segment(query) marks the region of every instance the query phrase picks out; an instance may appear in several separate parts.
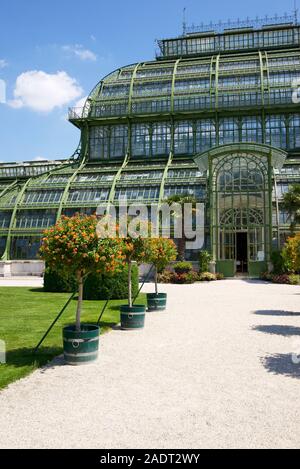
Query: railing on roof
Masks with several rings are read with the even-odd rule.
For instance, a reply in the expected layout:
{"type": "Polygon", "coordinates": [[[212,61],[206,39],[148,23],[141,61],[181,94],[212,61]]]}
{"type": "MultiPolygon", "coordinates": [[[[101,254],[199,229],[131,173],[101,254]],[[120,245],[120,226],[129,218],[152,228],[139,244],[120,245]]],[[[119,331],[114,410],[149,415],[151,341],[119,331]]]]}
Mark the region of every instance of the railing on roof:
{"type": "Polygon", "coordinates": [[[284,15],[280,16],[276,14],[275,16],[271,17],[267,15],[263,17],[259,18],[258,15],[255,19],[251,19],[248,17],[244,20],[236,19],[238,20],[229,20],[225,22],[220,21],[216,23],[211,22],[207,24],[202,23],[198,26],[194,24],[187,26],[184,22],[183,29],[183,35],[200,33],[209,32],[213,31],[219,33],[224,32],[224,30],[232,29],[249,28],[256,28],[258,29],[265,26],[282,25],[280,24],[296,25],[298,24],[297,11],[296,9],[293,14],[289,14],[285,13],[284,15]]]}
{"type": "Polygon", "coordinates": [[[89,110],[88,107],[84,106],[85,107],[77,107],[69,108],[68,115],[69,120],[78,120],[83,119],[88,117],[89,110]]]}

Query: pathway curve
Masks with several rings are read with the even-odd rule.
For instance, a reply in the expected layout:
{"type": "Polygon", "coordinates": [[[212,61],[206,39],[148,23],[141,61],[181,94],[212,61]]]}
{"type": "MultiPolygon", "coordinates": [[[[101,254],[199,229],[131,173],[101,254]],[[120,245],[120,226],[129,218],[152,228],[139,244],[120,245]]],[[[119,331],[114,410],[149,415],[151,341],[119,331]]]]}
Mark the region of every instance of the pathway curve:
{"type": "MultiPolygon", "coordinates": [[[[290,353],[300,351],[300,315],[293,314],[300,310],[300,287],[241,280],[228,280],[194,285],[161,286],[161,291],[167,291],[169,296],[168,312],[162,313],[149,313],[146,319],[146,327],[143,331],[127,332],[115,330],[101,338],[100,358],[95,364],[79,367],[64,366],[60,357],[51,366],[35,372],[30,376],[11,385],[0,393],[0,447],[85,448],[144,448],[263,447],[300,447],[300,365],[293,364],[290,353]]],[[[147,285],[145,290],[152,291],[152,285],[147,285]]]]}

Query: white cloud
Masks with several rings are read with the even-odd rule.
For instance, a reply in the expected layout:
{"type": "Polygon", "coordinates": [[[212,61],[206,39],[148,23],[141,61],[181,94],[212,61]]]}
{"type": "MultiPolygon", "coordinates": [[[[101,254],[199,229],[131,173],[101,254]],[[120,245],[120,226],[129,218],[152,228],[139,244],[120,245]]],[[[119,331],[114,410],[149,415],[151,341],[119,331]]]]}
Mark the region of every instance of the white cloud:
{"type": "Polygon", "coordinates": [[[97,55],[93,52],[90,50],[79,44],[74,44],[76,45],[66,45],[61,47],[63,51],[68,53],[77,57],[81,60],[85,61],[89,60],[90,61],[96,61],[97,59],[97,55]]]}
{"type": "Polygon", "coordinates": [[[0,59],[0,69],[4,68],[8,66],[8,62],[4,59],[0,59]]]}
{"type": "Polygon", "coordinates": [[[60,71],[55,74],[51,74],[41,71],[29,71],[23,73],[17,77],[14,93],[14,99],[8,102],[9,105],[14,108],[18,108],[27,107],[35,111],[48,112],[52,111],[55,107],[61,107],[66,105],[82,95],[83,91],[75,79],[71,77],[64,71],[60,71]]]}

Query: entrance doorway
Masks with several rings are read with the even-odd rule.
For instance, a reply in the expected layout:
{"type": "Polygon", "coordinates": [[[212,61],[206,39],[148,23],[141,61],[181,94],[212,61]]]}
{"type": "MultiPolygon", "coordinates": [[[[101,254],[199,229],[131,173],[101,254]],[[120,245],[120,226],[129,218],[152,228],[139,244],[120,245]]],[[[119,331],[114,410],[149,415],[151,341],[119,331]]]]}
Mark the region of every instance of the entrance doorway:
{"type": "Polygon", "coordinates": [[[236,271],[239,273],[247,273],[248,271],[248,239],[247,232],[237,232],[236,235],[236,271]]]}

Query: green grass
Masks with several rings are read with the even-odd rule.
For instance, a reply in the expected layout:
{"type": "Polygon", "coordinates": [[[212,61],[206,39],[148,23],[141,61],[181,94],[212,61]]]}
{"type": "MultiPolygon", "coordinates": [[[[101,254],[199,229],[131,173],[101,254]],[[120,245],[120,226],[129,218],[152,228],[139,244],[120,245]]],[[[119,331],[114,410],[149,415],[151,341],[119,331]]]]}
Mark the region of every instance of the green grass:
{"type": "MultiPolygon", "coordinates": [[[[32,355],[33,350],[68,299],[71,294],[61,293],[46,293],[41,289],[13,287],[0,287],[0,339],[6,342],[6,364],[0,364],[0,389],[12,382],[27,375],[35,369],[45,364],[56,356],[62,353],[62,327],[67,324],[74,323],[76,304],[76,297],[71,302],[41,346],[36,355],[32,355]]],[[[102,333],[119,323],[119,305],[126,304],[126,300],[116,300],[110,302],[102,318],[100,325],[102,333]]],[[[83,301],[82,323],[96,323],[105,301],[83,301]]],[[[138,300],[139,304],[146,304],[145,295],[141,294],[138,300]]]]}

